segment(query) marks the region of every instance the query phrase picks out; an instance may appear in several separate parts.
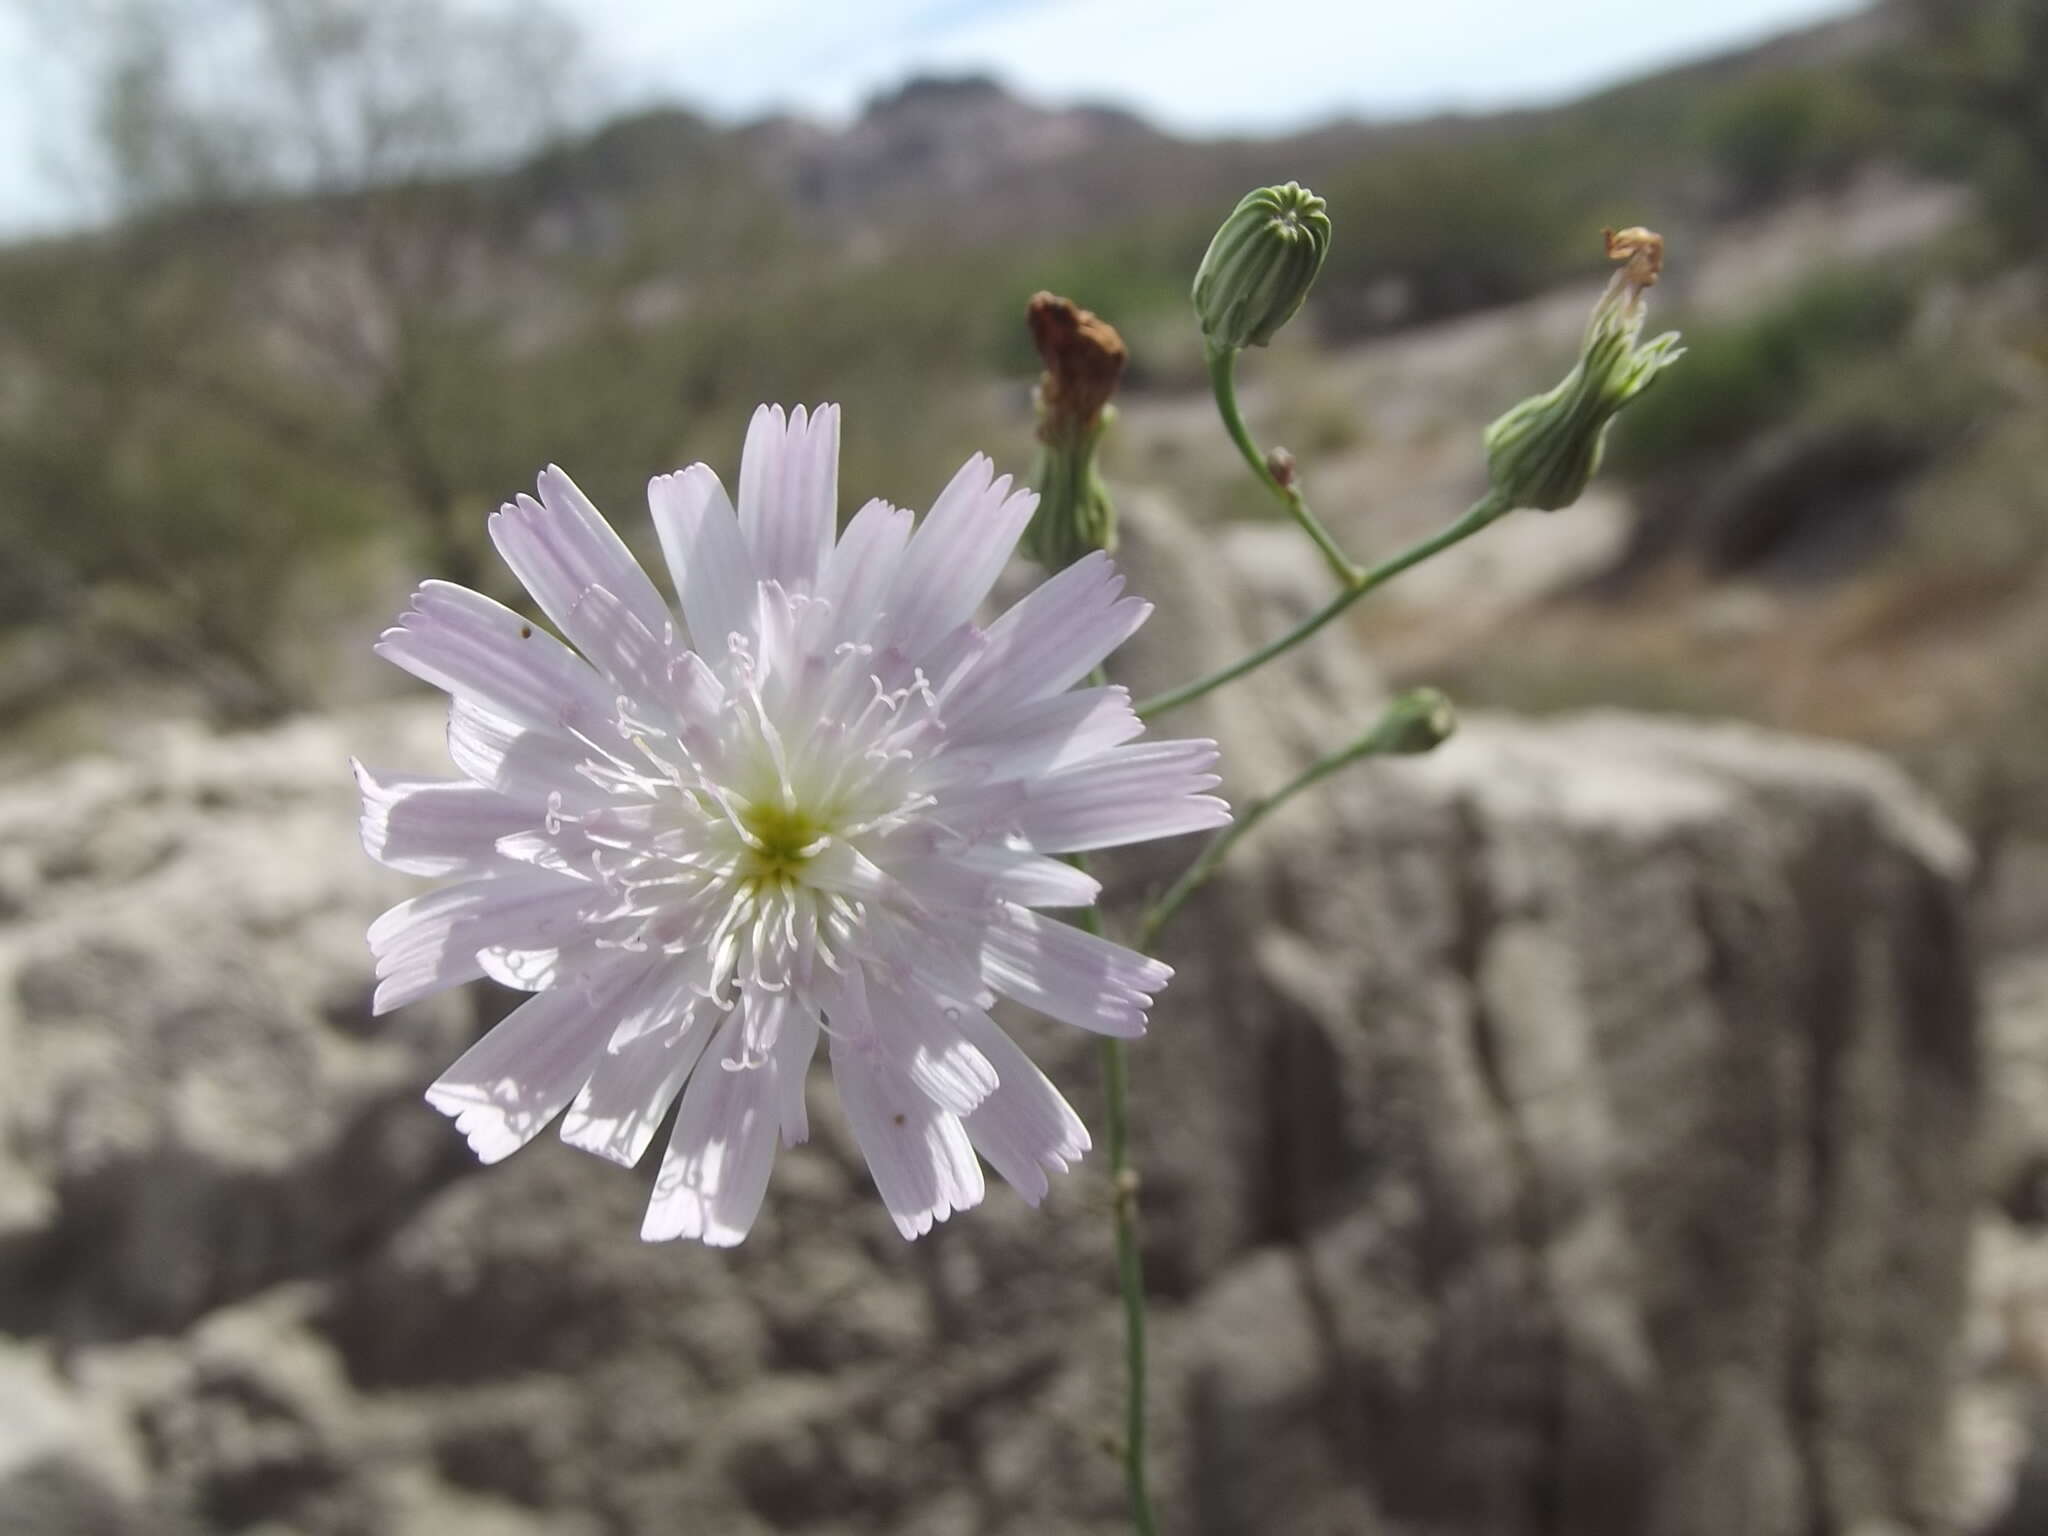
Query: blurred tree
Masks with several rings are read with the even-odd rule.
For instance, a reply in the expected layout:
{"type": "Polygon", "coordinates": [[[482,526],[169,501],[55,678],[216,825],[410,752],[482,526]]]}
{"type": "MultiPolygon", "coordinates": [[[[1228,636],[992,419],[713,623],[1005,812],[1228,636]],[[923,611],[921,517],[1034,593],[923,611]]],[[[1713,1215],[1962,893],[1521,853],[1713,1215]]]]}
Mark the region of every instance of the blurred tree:
{"type": "Polygon", "coordinates": [[[2048,235],[2048,0],[1911,0],[1924,46],[1902,54],[1892,85],[1916,121],[1919,153],[1941,170],[1966,172],[1978,183],[1987,214],[2017,252],[2034,254],[2048,235]]]}
{"type": "Polygon", "coordinates": [[[1867,87],[1861,68],[1834,66],[1762,76],[1734,83],[1702,105],[1696,131],[1714,169],[1725,179],[1734,211],[1745,211],[1797,191],[1838,183],[1888,145],[1881,106],[1867,87]]]}
{"type": "Polygon", "coordinates": [[[0,462],[29,493],[9,514],[38,571],[31,607],[63,602],[67,617],[188,672],[224,719],[263,717],[287,708],[294,692],[277,640],[307,582],[333,581],[344,549],[396,499],[420,558],[453,580],[479,580],[483,499],[469,487],[507,483],[473,460],[480,435],[462,398],[492,361],[518,346],[533,313],[492,251],[526,237],[532,219],[496,166],[531,153],[558,129],[574,40],[561,20],[530,5],[483,10],[442,0],[91,0],[43,12],[87,66],[95,100],[96,157],[112,228],[12,265],[0,345],[18,368],[12,408],[0,412],[0,462]]]}

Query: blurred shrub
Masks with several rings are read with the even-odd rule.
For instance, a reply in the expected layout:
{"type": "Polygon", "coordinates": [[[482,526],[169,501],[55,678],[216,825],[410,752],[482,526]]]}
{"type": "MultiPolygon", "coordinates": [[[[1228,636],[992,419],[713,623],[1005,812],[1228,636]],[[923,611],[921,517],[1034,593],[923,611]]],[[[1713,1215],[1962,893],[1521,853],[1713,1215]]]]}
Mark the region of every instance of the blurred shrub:
{"type": "Polygon", "coordinates": [[[217,718],[236,723],[268,718],[289,708],[298,685],[285,644],[309,583],[342,584],[346,550],[373,522],[359,489],[248,419],[212,410],[203,390],[181,386],[177,365],[160,347],[179,322],[177,295],[147,289],[144,275],[110,262],[104,253],[72,253],[75,259],[37,271],[12,268],[6,288],[15,325],[7,339],[18,387],[0,419],[0,473],[13,492],[0,506],[0,538],[10,550],[7,623],[64,624],[83,671],[116,670],[131,676],[174,675],[197,687],[217,718]]]}
{"type": "Polygon", "coordinates": [[[1920,165],[1936,173],[1975,180],[1990,221],[2016,253],[2037,254],[2048,233],[2048,7],[2035,0],[1905,0],[1919,27],[1914,45],[1878,62],[1889,105],[1902,121],[1902,135],[1920,165]]]}
{"type": "Polygon", "coordinates": [[[1840,65],[1729,71],[1709,65],[1615,88],[1554,112],[1478,122],[1451,121],[1417,127],[1408,139],[1331,178],[1325,190],[1340,227],[1319,287],[1320,312],[1330,335],[1348,337],[1525,297],[1561,280],[1599,270],[1598,229],[1646,221],[1668,232],[1686,222],[1837,182],[1874,156],[1889,152],[1898,136],[1864,67],[1840,65]]]}
{"type": "Polygon", "coordinates": [[[1974,436],[1969,453],[1949,456],[1915,488],[1900,559],[1924,577],[1931,573],[1953,583],[2009,592],[2048,562],[2048,434],[2036,410],[2024,409],[2003,413],[1974,436]]]}
{"type": "Polygon", "coordinates": [[[1752,317],[1724,324],[1681,323],[1688,351],[1682,366],[1672,369],[1617,423],[1611,463],[1622,473],[1639,474],[1679,471],[1760,431],[1790,421],[1830,372],[1896,343],[1912,315],[1911,279],[1894,269],[1841,269],[1823,274],[1752,317]]]}
{"type": "Polygon", "coordinates": [[[1602,221],[1552,134],[1464,143],[1422,144],[1375,158],[1340,176],[1326,191],[1339,227],[1316,292],[1314,313],[1326,334],[1338,340],[1523,298],[1568,275],[1598,266],[1595,236],[1602,221]]]}
{"type": "Polygon", "coordinates": [[[1857,73],[1835,68],[1767,76],[1733,84],[1702,103],[1695,131],[1712,167],[1725,180],[1733,202],[1745,208],[1799,189],[1834,184],[1887,145],[1889,134],[1881,105],[1857,73]]]}

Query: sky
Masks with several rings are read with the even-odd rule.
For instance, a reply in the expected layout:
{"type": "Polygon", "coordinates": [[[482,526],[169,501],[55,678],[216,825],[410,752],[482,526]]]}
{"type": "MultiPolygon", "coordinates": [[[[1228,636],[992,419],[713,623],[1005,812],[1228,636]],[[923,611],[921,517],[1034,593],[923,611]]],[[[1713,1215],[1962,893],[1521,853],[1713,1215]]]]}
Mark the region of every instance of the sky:
{"type": "MultiPolygon", "coordinates": [[[[1449,108],[1486,109],[1556,100],[1657,67],[1860,8],[1860,0],[1254,0],[1224,5],[1171,0],[742,0],[555,0],[586,36],[586,116],[609,108],[676,100],[733,120],[786,109],[834,121],[855,113],[864,100],[917,72],[990,72],[1024,93],[1050,102],[1095,101],[1124,105],[1180,133],[1282,132],[1335,116],[1398,117],[1449,108]]],[[[79,187],[86,97],[64,60],[48,58],[19,9],[0,2],[0,148],[0,235],[75,224],[88,207],[79,187]]]]}

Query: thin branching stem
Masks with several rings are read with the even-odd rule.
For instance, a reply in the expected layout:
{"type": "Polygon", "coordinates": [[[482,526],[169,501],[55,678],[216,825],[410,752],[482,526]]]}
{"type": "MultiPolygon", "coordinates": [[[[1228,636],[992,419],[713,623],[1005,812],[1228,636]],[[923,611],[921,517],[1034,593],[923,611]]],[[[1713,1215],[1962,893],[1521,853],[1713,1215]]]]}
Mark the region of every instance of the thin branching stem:
{"type": "Polygon", "coordinates": [[[1277,477],[1244,421],[1236,396],[1235,371],[1238,349],[1209,347],[1208,366],[1214,396],[1221,420],[1256,478],[1274,495],[1321,552],[1338,579],[1347,587],[1354,586],[1364,574],[1363,569],[1350,560],[1312,511],[1299,489],[1277,477]]]}
{"type": "Polygon", "coordinates": [[[1363,597],[1400,574],[1480,531],[1511,509],[1491,491],[1451,525],[1360,574],[1350,586],[1290,632],[1253,651],[1223,669],[1145,700],[1137,706],[1137,714],[1147,720],[1186,704],[1253,671],[1305,641],[1363,597]]]}
{"type": "MultiPolygon", "coordinates": [[[[1117,1269],[1124,1316],[1125,1356],[1125,1415],[1120,1448],[1130,1516],[1135,1536],[1156,1536],[1157,1526],[1151,1506],[1147,1476],[1147,1361],[1145,1299],[1137,1230],[1139,1181],[1129,1156],[1128,1069],[1126,1041],[1106,1037],[1100,1042],[1105,1104],[1105,1149],[1112,1191],[1117,1269]]],[[[1091,933],[1102,935],[1103,925],[1097,908],[1083,911],[1079,924],[1091,933]]],[[[1083,859],[1074,855],[1075,866],[1086,868],[1083,859]]]]}
{"type": "Polygon", "coordinates": [[[1319,759],[1285,785],[1241,810],[1229,824],[1220,829],[1171,887],[1141,916],[1134,947],[1146,952],[1191,894],[1210,878],[1242,838],[1287,801],[1353,763],[1372,756],[1428,750],[1449,734],[1449,703],[1435,689],[1417,689],[1394,700],[1369,732],[1359,739],[1319,759]]]}
{"type": "MultiPolygon", "coordinates": [[[[1105,1104],[1105,1150],[1111,1184],[1117,1270],[1124,1317],[1125,1355],[1125,1418],[1120,1449],[1133,1536],[1158,1536],[1147,1479],[1147,1359],[1145,1297],[1138,1234],[1139,1179],[1129,1156],[1128,1065],[1125,1041],[1105,1036],[1100,1042],[1105,1104]]],[[[1080,913],[1079,925],[1097,937],[1105,934],[1099,906],[1091,906],[1080,913]]],[[[1102,686],[1108,681],[1105,669],[1098,665],[1090,674],[1091,685],[1102,686]]],[[[1074,853],[1069,861],[1085,872],[1086,859],[1074,853]]]]}

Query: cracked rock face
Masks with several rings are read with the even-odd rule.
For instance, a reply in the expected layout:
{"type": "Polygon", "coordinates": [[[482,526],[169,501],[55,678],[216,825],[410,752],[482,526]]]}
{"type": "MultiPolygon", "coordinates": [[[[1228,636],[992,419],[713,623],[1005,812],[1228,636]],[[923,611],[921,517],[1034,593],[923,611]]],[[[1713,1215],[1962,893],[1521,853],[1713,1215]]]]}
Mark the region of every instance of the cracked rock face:
{"type": "MultiPolygon", "coordinates": [[[[1895,776],[1861,755],[1742,731],[1599,716],[1552,725],[1478,721],[1433,760],[1360,770],[1276,817],[1166,937],[1178,975],[1131,1060],[1155,1326],[1157,1476],[1165,1528],[1203,1536],[1813,1536],[1937,1528],[1946,1388],[1961,1306],[1977,1091],[1975,1011],[1957,913],[1962,849],[1895,776]]],[[[418,1093],[502,998],[453,998],[371,1023],[363,924],[401,889],[355,849],[349,751],[424,770],[435,762],[437,717],[408,708],[223,742],[174,733],[130,763],[84,764],[0,791],[8,896],[0,936],[0,1501],[10,1533],[611,1536],[673,1532],[1107,1534],[1123,1529],[1114,1459],[1120,1364],[1103,1180],[1090,1162],[1034,1213],[1006,1192],[909,1247],[874,1198],[829,1092],[813,1093],[814,1144],[782,1158],[760,1228],[737,1253],[638,1242],[646,1182],[546,1139],[484,1171],[418,1093]]],[[[1277,669],[1177,728],[1220,735],[1240,800],[1278,782],[1311,746],[1368,725],[1378,690],[1332,629],[1310,667],[1277,669]]],[[[1158,519],[1130,508],[1129,563],[1161,612],[1124,664],[1139,693],[1229,655],[1237,609],[1269,626],[1287,591],[1236,605],[1215,570],[1157,554],[1158,519]]],[[[1026,1020],[1027,1044],[1096,1124],[1092,1041],[1026,1020]]],[[[1127,899],[1173,868],[1173,848],[1110,869],[1127,899]]]]}

